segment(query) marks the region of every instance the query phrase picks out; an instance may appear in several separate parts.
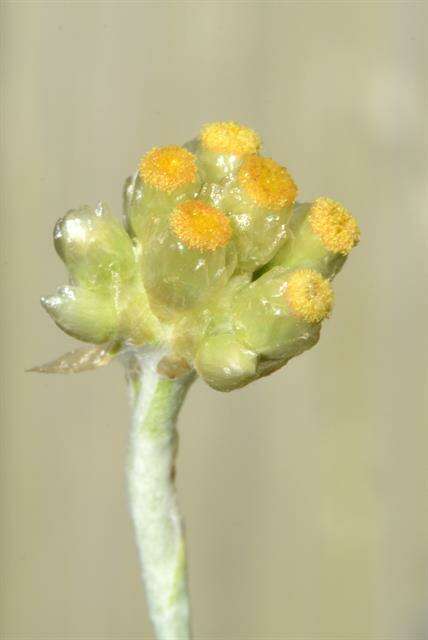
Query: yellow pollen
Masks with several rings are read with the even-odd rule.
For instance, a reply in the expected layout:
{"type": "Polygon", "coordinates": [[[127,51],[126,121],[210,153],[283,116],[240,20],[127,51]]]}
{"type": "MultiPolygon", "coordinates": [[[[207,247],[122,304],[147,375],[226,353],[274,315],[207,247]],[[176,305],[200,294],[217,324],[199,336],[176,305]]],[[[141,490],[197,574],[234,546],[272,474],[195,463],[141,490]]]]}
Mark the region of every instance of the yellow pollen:
{"type": "Polygon", "coordinates": [[[177,189],[195,181],[197,177],[197,171],[195,159],[192,153],[180,146],[171,145],[164,147],[156,147],[150,150],[142,159],[140,163],[139,172],[141,178],[144,182],[161,191],[169,193],[177,189]]]}
{"type": "Polygon", "coordinates": [[[232,232],[231,226],[228,218],[222,212],[207,204],[201,201],[195,200],[189,200],[176,207],[171,215],[170,224],[173,231],[178,238],[190,249],[197,249],[201,251],[213,251],[220,247],[225,246],[231,238],[232,232]]]}
{"type": "Polygon", "coordinates": [[[261,145],[261,140],[258,134],[250,128],[233,121],[227,122],[216,122],[205,125],[201,130],[200,137],[202,145],[206,150],[217,153],[231,154],[240,156],[242,155],[256,153],[261,145]]]}
{"type": "Polygon", "coordinates": [[[277,210],[290,205],[295,201],[297,193],[297,188],[293,180],[285,168],[281,166],[272,159],[254,155],[245,159],[238,173],[238,182],[252,200],[258,205],[270,210],[277,210]]]}
{"type": "Polygon", "coordinates": [[[347,209],[337,202],[329,198],[320,197],[314,201],[310,209],[309,220],[313,233],[318,236],[325,248],[332,252],[347,255],[358,242],[360,237],[360,231],[357,222],[347,209]]]}
{"type": "Polygon", "coordinates": [[[288,281],[287,288],[285,294],[286,300],[292,312],[298,317],[309,323],[316,323],[320,322],[330,314],[333,304],[333,293],[329,282],[320,275],[317,271],[310,269],[301,269],[293,273],[288,281]]]}

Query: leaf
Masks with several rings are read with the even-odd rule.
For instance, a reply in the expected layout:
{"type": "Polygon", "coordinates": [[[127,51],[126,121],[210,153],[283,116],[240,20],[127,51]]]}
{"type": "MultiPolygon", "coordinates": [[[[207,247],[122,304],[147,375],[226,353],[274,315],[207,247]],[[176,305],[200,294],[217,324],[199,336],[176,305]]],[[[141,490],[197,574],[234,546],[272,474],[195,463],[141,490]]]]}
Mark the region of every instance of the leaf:
{"type": "Polygon", "coordinates": [[[52,361],[42,365],[34,367],[28,370],[29,372],[50,373],[78,373],[95,369],[102,366],[109,364],[114,357],[119,353],[119,346],[117,342],[112,344],[86,347],[80,348],[67,353],[52,361]]]}

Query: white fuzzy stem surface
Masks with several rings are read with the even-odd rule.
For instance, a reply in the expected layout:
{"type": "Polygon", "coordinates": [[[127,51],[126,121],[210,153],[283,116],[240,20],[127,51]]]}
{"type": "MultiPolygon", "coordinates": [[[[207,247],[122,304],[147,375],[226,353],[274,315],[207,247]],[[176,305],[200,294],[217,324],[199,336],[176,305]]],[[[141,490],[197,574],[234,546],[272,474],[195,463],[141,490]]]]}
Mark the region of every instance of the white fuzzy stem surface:
{"type": "Polygon", "coordinates": [[[178,436],[176,428],[177,416],[187,391],[194,378],[192,374],[173,380],[162,377],[157,371],[160,354],[154,352],[133,354],[127,365],[128,380],[133,404],[133,415],[128,468],[127,473],[131,514],[134,524],[137,545],[141,562],[142,576],[146,592],[151,620],[158,640],[189,640],[191,636],[184,533],[178,506],[174,481],[178,436]]]}

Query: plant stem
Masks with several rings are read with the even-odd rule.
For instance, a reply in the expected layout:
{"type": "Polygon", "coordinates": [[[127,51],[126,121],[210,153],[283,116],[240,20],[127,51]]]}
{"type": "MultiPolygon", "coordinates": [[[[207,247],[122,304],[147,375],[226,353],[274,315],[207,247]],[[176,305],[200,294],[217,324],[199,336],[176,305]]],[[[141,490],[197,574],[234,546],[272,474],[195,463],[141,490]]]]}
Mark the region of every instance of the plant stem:
{"type": "Polygon", "coordinates": [[[163,377],[156,371],[161,354],[155,351],[147,352],[132,352],[126,363],[128,382],[133,403],[133,413],[128,470],[128,481],[130,505],[150,615],[158,640],[189,640],[191,636],[184,533],[182,522],[178,507],[174,482],[178,437],[176,426],[177,416],[188,389],[194,378],[193,372],[175,380],[163,377]]]}

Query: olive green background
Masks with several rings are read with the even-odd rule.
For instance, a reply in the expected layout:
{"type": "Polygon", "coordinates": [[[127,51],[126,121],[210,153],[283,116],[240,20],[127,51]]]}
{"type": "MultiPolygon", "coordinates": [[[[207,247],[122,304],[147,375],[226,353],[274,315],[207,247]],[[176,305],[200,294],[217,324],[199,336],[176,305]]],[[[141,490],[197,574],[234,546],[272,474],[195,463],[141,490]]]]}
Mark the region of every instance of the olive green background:
{"type": "Polygon", "coordinates": [[[237,119],[261,131],[267,152],[287,166],[299,185],[302,200],[325,194],[344,202],[361,222],[362,240],[335,283],[337,305],[318,346],[273,376],[227,396],[196,382],[180,419],[179,492],[187,526],[196,640],[421,640],[428,637],[428,443],[426,419],[427,363],[427,212],[424,48],[426,12],[417,2],[224,2],[3,2],[1,9],[2,50],[1,329],[0,637],[4,640],[131,640],[151,637],[127,507],[124,476],[129,410],[120,364],[74,377],[37,375],[23,372],[73,347],[74,341],[61,334],[41,308],[37,299],[65,282],[65,271],[53,249],[51,234],[55,220],[71,207],[104,199],[120,214],[122,183],[148,147],[189,140],[206,120],[237,119]]]}

